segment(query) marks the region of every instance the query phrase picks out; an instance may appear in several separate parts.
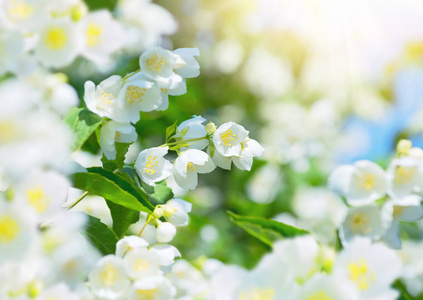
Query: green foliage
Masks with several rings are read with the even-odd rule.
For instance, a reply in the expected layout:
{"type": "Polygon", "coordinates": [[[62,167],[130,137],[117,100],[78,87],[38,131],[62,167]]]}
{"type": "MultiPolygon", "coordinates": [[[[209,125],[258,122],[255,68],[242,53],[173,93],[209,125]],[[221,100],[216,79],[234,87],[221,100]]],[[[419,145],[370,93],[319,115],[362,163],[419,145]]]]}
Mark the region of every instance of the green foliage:
{"type": "Polygon", "coordinates": [[[136,173],[135,169],[128,165],[123,168],[123,175],[127,180],[131,180],[134,182],[134,186],[142,193],[148,195],[148,200],[154,204],[161,204],[166,202],[174,197],[172,190],[168,187],[165,180],[157,182],[155,186],[151,186],[141,181],[136,173]]]}
{"type": "Polygon", "coordinates": [[[174,134],[176,130],[177,120],[173,123],[173,124],[166,128],[166,142],[169,142],[171,135],[173,135],[174,134]]]}
{"type": "Polygon", "coordinates": [[[241,216],[234,213],[230,211],[228,211],[231,221],[245,230],[250,234],[260,240],[267,245],[272,246],[273,242],[280,239],[287,238],[292,238],[297,236],[309,234],[309,232],[305,230],[301,229],[279,222],[269,219],[260,217],[246,216],[241,216]]]}
{"type": "Polygon", "coordinates": [[[103,168],[110,171],[114,171],[117,169],[122,170],[124,166],[124,164],[125,156],[131,144],[129,143],[115,143],[117,152],[116,157],[114,160],[110,160],[103,154],[101,160],[103,164],[103,168]]]}
{"type": "Polygon", "coordinates": [[[106,200],[106,202],[110,210],[113,222],[113,230],[116,235],[121,238],[131,224],[136,223],[139,219],[139,211],[131,209],[125,207],[106,200]]]}
{"type": "Polygon", "coordinates": [[[102,122],[102,118],[93,113],[86,109],[80,108],[72,108],[65,117],[65,121],[70,127],[74,133],[74,142],[72,148],[74,151],[80,148],[102,122]]]}
{"type": "Polygon", "coordinates": [[[400,295],[401,296],[397,299],[400,300],[423,300],[423,293],[420,294],[416,297],[411,296],[408,292],[405,286],[402,281],[398,279],[394,282],[393,287],[399,291],[400,295]]]}
{"type": "Polygon", "coordinates": [[[86,233],[92,242],[96,247],[99,250],[105,255],[114,254],[116,249],[116,244],[118,241],[118,239],[114,233],[103,223],[97,218],[89,216],[89,221],[88,225],[86,229],[86,233]]]}
{"type": "Polygon", "coordinates": [[[114,203],[133,210],[142,211],[149,213],[153,211],[154,207],[148,200],[148,195],[135,188],[132,183],[125,179],[121,176],[99,167],[88,168],[86,173],[78,173],[74,174],[74,187],[80,189],[87,191],[91,193],[102,197],[114,203]]]}

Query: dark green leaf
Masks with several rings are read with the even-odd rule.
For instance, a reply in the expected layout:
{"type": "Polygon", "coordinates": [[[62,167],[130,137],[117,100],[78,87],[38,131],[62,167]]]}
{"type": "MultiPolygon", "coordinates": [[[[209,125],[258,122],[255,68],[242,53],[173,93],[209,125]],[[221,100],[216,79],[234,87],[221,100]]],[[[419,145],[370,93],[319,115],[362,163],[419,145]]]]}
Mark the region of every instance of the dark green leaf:
{"type": "Polygon", "coordinates": [[[78,173],[74,174],[74,187],[80,189],[87,191],[91,193],[102,197],[114,203],[130,209],[151,213],[154,207],[148,200],[148,195],[139,190],[134,187],[133,183],[126,180],[121,176],[107,170],[105,170],[99,167],[95,167],[91,168],[88,168],[86,173],[78,173]]]}
{"type": "Polygon", "coordinates": [[[112,160],[107,159],[105,155],[103,154],[101,160],[103,164],[103,168],[107,170],[114,171],[117,169],[122,170],[124,166],[124,162],[126,153],[127,153],[128,149],[131,144],[129,143],[115,143],[117,153],[116,155],[116,159],[112,160]]]}
{"type": "Polygon", "coordinates": [[[113,220],[113,230],[118,237],[122,237],[127,230],[130,225],[137,222],[139,219],[139,215],[140,215],[139,211],[133,210],[106,200],[106,202],[110,210],[111,215],[113,220]]]}
{"type": "Polygon", "coordinates": [[[263,242],[271,247],[275,240],[286,238],[292,238],[297,236],[309,234],[309,232],[305,230],[301,229],[279,222],[269,219],[261,217],[245,216],[241,216],[234,213],[230,211],[227,212],[230,216],[230,220],[245,230],[250,234],[263,242]]]}
{"type": "Polygon", "coordinates": [[[102,118],[93,113],[86,109],[80,108],[72,108],[65,117],[64,119],[67,124],[69,124],[74,133],[74,141],[72,147],[74,151],[80,148],[84,143],[102,122],[102,118]]]}
{"type": "Polygon", "coordinates": [[[105,255],[114,254],[116,249],[116,244],[118,240],[115,234],[103,223],[97,218],[89,216],[89,221],[88,225],[86,229],[86,233],[89,238],[92,242],[97,248],[99,250],[105,255]]]}
{"type": "Polygon", "coordinates": [[[167,185],[165,180],[157,182],[155,186],[151,186],[147,184],[140,180],[134,168],[130,166],[125,166],[123,170],[126,176],[130,177],[134,182],[134,184],[139,190],[148,195],[148,199],[154,204],[160,204],[166,202],[174,197],[172,190],[167,185]]]}
{"type": "Polygon", "coordinates": [[[177,121],[177,119],[171,126],[167,127],[166,132],[166,142],[168,142],[169,137],[174,133],[175,133],[177,121]]]}

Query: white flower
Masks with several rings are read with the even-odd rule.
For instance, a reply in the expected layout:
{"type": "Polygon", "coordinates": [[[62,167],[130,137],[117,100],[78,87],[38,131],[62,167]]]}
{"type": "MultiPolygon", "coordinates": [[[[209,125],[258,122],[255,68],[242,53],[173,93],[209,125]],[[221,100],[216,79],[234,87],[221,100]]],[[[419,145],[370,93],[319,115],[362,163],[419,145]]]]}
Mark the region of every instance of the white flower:
{"type": "Polygon", "coordinates": [[[126,256],[124,255],[135,249],[140,249],[147,248],[149,244],[149,243],[142,238],[134,235],[130,236],[127,236],[118,241],[116,245],[116,256],[121,257],[126,256]]]}
{"type": "Polygon", "coordinates": [[[253,158],[262,156],[264,150],[262,146],[256,141],[252,139],[248,139],[241,143],[241,153],[236,156],[224,156],[218,151],[215,152],[213,156],[213,160],[216,164],[218,166],[224,169],[230,170],[232,161],[238,169],[250,171],[253,163],[253,158]]]}
{"type": "Polygon", "coordinates": [[[157,110],[162,111],[166,110],[169,106],[169,102],[168,95],[177,96],[185,94],[187,91],[186,81],[183,78],[179,83],[175,83],[170,85],[161,83],[159,81],[157,84],[160,89],[161,93],[162,101],[160,105],[157,109],[157,110]]]}
{"type": "Polygon", "coordinates": [[[122,122],[128,122],[119,114],[118,101],[118,97],[122,87],[122,82],[121,77],[117,75],[114,75],[104,80],[96,87],[94,83],[90,81],[85,82],[84,89],[85,89],[84,96],[84,100],[89,110],[95,113],[101,117],[107,117],[114,120],[122,122]]]}
{"type": "Polygon", "coordinates": [[[134,54],[138,54],[141,49],[159,44],[162,35],[170,35],[174,33],[178,26],[173,16],[166,10],[162,7],[148,0],[119,0],[116,8],[119,19],[125,25],[130,36],[127,41],[127,45],[134,54]]]}
{"type": "Polygon", "coordinates": [[[175,260],[175,257],[181,257],[181,254],[176,247],[166,244],[156,244],[150,248],[150,251],[155,253],[158,255],[159,259],[160,265],[165,267],[169,266],[173,264],[175,260]]]}
{"type": "Polygon", "coordinates": [[[37,296],[36,300],[46,300],[55,299],[74,300],[78,300],[80,299],[77,294],[73,293],[70,292],[68,287],[67,285],[63,283],[59,283],[41,292],[41,294],[37,296]]]}
{"type": "Polygon", "coordinates": [[[169,222],[176,226],[186,226],[188,223],[188,213],[191,212],[192,204],[184,200],[178,198],[174,198],[174,199],[168,201],[164,206],[164,215],[168,222],[169,222]]]}
{"type": "Polygon", "coordinates": [[[135,169],[137,173],[141,180],[149,185],[154,186],[156,182],[162,181],[171,175],[172,168],[172,164],[167,160],[163,157],[168,153],[168,147],[154,147],[142,151],[139,155],[136,161],[135,165],[135,169]]]}
{"type": "Polygon", "coordinates": [[[79,36],[75,29],[75,27],[69,19],[53,19],[46,24],[41,31],[38,42],[35,48],[36,55],[42,64],[48,67],[63,67],[71,63],[79,53],[81,45],[81,41],[79,36]]]}
{"type": "Polygon", "coordinates": [[[201,150],[209,145],[209,141],[205,138],[207,134],[205,127],[202,123],[207,120],[200,116],[196,116],[183,122],[177,127],[175,137],[177,139],[189,140],[193,139],[204,138],[203,140],[194,141],[192,142],[188,142],[190,146],[181,148],[182,150],[191,149],[196,149],[201,150]],[[185,133],[183,137],[181,133],[184,129],[185,133]]]}
{"type": "Polygon", "coordinates": [[[181,153],[181,155],[175,160],[173,170],[173,175],[176,182],[181,188],[193,190],[197,186],[198,180],[198,173],[208,173],[214,170],[215,166],[212,160],[205,152],[195,149],[190,149],[181,153]]]}
{"type": "Polygon", "coordinates": [[[17,71],[18,66],[20,57],[24,54],[24,39],[23,35],[19,32],[9,31],[0,31],[0,46],[1,44],[0,53],[0,74],[3,74],[7,72],[13,72],[17,71]]]}
{"type": "Polygon", "coordinates": [[[158,109],[162,102],[161,90],[151,82],[143,79],[139,79],[135,77],[130,77],[125,83],[122,88],[119,95],[119,106],[122,111],[121,112],[128,121],[135,123],[140,119],[140,111],[147,112],[153,111],[158,109]]]}
{"type": "Polygon", "coordinates": [[[399,234],[399,221],[413,222],[423,218],[423,207],[421,203],[421,197],[414,195],[410,195],[400,199],[396,199],[390,200],[385,203],[382,208],[382,215],[385,219],[392,220],[391,224],[386,233],[383,239],[391,248],[400,249],[401,247],[401,240],[399,234]]]}
{"type": "Polygon", "coordinates": [[[401,198],[408,195],[412,193],[421,193],[423,190],[423,172],[422,165],[420,161],[414,158],[410,157],[404,157],[397,159],[393,160],[387,171],[387,175],[389,184],[389,193],[398,198],[401,198]]]}
{"type": "Polygon", "coordinates": [[[140,67],[143,74],[149,78],[156,81],[160,81],[164,83],[170,83],[171,77],[175,75],[174,70],[176,66],[178,56],[174,55],[171,51],[164,49],[160,47],[153,47],[144,51],[139,60],[140,67]]]}
{"type": "Polygon", "coordinates": [[[9,260],[16,260],[22,258],[31,247],[33,244],[35,236],[35,221],[32,215],[27,212],[24,207],[19,207],[13,204],[5,203],[1,197],[0,199],[0,261],[9,260]]]}
{"type": "Polygon", "coordinates": [[[146,248],[137,248],[127,253],[123,259],[125,265],[127,270],[128,275],[131,279],[135,280],[156,275],[159,275],[160,265],[159,259],[158,255],[154,252],[150,251],[146,248]]]}
{"type": "Polygon", "coordinates": [[[349,209],[343,221],[339,231],[340,238],[343,245],[346,246],[352,242],[355,238],[360,237],[366,237],[372,240],[376,240],[382,236],[386,231],[387,227],[392,220],[384,220],[381,215],[380,209],[374,205],[366,205],[368,206],[353,207],[349,209]]]}
{"type": "Polygon", "coordinates": [[[130,280],[128,279],[126,269],[122,259],[113,255],[107,255],[99,260],[96,266],[89,275],[89,279],[91,291],[99,298],[107,300],[121,299],[125,296],[130,285],[130,280]]]}
{"type": "Polygon", "coordinates": [[[344,165],[337,168],[331,173],[329,180],[329,185],[332,190],[340,195],[345,197],[348,203],[352,205],[363,205],[371,203],[385,195],[387,186],[386,185],[386,180],[384,170],[378,165],[372,162],[365,160],[355,162],[354,165],[344,165]]]}
{"type": "Polygon", "coordinates": [[[241,156],[242,147],[241,143],[246,140],[249,132],[245,130],[243,126],[236,124],[232,122],[227,123],[223,124],[214,132],[213,137],[213,141],[217,151],[222,155],[227,157],[234,156],[241,156]]]}
{"type": "Polygon", "coordinates": [[[166,243],[171,242],[176,234],[176,229],[174,225],[172,223],[168,222],[160,222],[158,226],[157,227],[156,234],[156,238],[159,243],[166,243]]]}
{"type": "Polygon", "coordinates": [[[113,19],[111,13],[107,10],[101,10],[89,13],[80,20],[80,34],[84,36],[84,46],[82,50],[82,55],[88,59],[98,64],[108,63],[110,59],[110,55],[123,47],[125,40],[125,33],[121,27],[120,23],[113,19]]]}
{"type": "Polygon", "coordinates": [[[193,56],[200,56],[199,48],[180,48],[173,51],[173,54],[179,56],[177,61],[178,67],[174,72],[185,78],[192,78],[197,77],[200,73],[200,67],[198,63],[193,56]]]}
{"type": "Polygon", "coordinates": [[[29,29],[33,30],[38,28],[48,16],[48,7],[49,1],[43,0],[5,0],[0,2],[1,7],[0,20],[0,24],[2,20],[6,28],[15,28],[21,30],[25,30],[29,29]]]}
{"type": "Polygon", "coordinates": [[[70,187],[70,183],[68,179],[53,171],[43,172],[39,170],[33,170],[18,187],[16,191],[16,200],[25,207],[29,207],[31,209],[38,215],[41,220],[45,220],[46,217],[49,217],[56,213],[61,209],[67,198],[68,190],[70,187]]]}
{"type": "Polygon", "coordinates": [[[395,279],[399,277],[401,268],[401,263],[399,258],[394,251],[381,244],[371,244],[369,240],[365,239],[358,239],[347,248],[340,253],[334,267],[334,276],[347,279],[354,283],[360,292],[360,299],[395,299],[395,293],[389,288],[395,279]],[[389,272],[387,272],[386,266],[389,266],[389,272]],[[381,296],[386,294],[386,298],[381,296]]]}
{"type": "Polygon", "coordinates": [[[152,276],[135,281],[131,288],[127,299],[130,300],[148,299],[151,300],[166,300],[173,299],[176,293],[176,289],[172,286],[168,279],[162,276],[152,276]]]}
{"type": "Polygon", "coordinates": [[[354,285],[350,282],[342,278],[338,278],[334,276],[325,275],[321,274],[317,274],[310,279],[306,282],[305,282],[297,296],[294,299],[298,300],[356,300],[360,299],[358,296],[358,292],[354,285]]]}
{"type": "Polygon", "coordinates": [[[109,121],[106,125],[102,126],[100,134],[100,142],[102,150],[105,155],[107,159],[112,160],[116,158],[116,147],[115,142],[123,143],[130,143],[134,142],[137,138],[137,134],[134,127],[130,124],[125,123],[121,123],[114,121],[109,121]]]}

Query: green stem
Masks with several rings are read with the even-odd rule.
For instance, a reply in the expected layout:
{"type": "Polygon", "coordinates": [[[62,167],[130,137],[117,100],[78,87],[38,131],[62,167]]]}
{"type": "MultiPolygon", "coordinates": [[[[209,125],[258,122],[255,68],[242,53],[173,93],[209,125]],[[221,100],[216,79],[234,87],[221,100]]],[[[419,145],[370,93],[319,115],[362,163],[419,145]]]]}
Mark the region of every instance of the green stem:
{"type": "Polygon", "coordinates": [[[74,207],[87,196],[89,192],[87,191],[85,191],[74,203],[67,207],[67,209],[72,209],[74,207]]]}
{"type": "Polygon", "coordinates": [[[142,234],[147,225],[153,218],[153,216],[151,215],[149,215],[146,221],[146,222],[139,233],[138,235],[140,238],[142,234]]]}
{"type": "Polygon", "coordinates": [[[140,72],[141,70],[142,69],[138,69],[138,70],[133,72],[133,73],[128,74],[121,79],[123,81],[127,80],[127,79],[136,74],[140,72]]]}
{"type": "Polygon", "coordinates": [[[209,136],[207,135],[204,137],[198,138],[187,140],[183,140],[176,142],[168,143],[162,144],[164,145],[158,146],[161,147],[172,146],[185,143],[188,142],[198,141],[200,140],[209,139],[209,136]]]}

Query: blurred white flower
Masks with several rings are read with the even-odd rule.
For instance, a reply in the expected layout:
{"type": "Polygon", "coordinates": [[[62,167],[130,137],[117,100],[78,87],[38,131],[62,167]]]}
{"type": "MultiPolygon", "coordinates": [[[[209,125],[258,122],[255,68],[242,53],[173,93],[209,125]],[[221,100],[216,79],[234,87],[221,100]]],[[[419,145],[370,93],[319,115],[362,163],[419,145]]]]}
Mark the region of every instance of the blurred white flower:
{"type": "Polygon", "coordinates": [[[387,187],[386,178],[384,170],[378,165],[372,162],[365,160],[355,162],[354,165],[344,165],[337,168],[332,172],[329,178],[329,186],[333,191],[346,198],[347,202],[352,205],[363,205],[371,203],[385,195],[387,187]]]}

